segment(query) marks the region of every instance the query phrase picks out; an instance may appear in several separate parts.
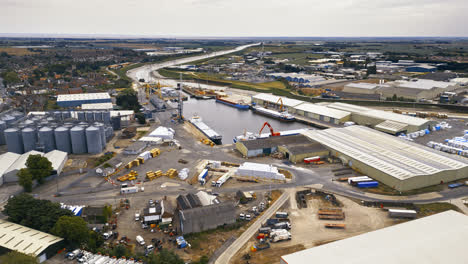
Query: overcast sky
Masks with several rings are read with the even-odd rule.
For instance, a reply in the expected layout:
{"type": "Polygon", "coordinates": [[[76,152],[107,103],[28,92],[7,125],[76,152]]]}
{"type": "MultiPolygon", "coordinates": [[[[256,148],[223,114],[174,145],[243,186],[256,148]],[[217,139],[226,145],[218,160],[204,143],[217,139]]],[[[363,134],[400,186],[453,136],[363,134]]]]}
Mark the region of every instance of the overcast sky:
{"type": "Polygon", "coordinates": [[[281,0],[111,0],[0,0],[0,33],[41,33],[64,34],[105,34],[128,35],[170,36],[354,36],[468,36],[468,0],[281,0]]]}

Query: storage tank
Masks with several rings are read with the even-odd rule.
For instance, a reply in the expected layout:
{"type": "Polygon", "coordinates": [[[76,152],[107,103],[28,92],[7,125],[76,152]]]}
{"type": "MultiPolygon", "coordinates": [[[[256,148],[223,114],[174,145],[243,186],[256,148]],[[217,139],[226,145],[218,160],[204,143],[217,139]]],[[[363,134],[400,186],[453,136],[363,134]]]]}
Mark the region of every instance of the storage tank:
{"type": "Polygon", "coordinates": [[[96,154],[102,152],[102,145],[100,132],[99,128],[92,126],[91,126],[86,129],[86,139],[88,151],[88,153],[96,154]]]}
{"type": "Polygon", "coordinates": [[[102,114],[102,118],[104,123],[109,124],[111,120],[111,118],[110,111],[103,111],[102,114]]]}
{"type": "Polygon", "coordinates": [[[87,153],[87,145],[86,140],[85,129],[81,126],[76,126],[70,129],[70,133],[72,149],[72,153],[75,154],[82,154],[87,153]]]}
{"type": "Polygon", "coordinates": [[[86,111],[86,121],[91,122],[95,121],[94,120],[94,112],[92,111],[86,111]]]}
{"type": "Polygon", "coordinates": [[[9,128],[4,131],[5,137],[5,139],[7,143],[7,148],[9,152],[13,152],[19,154],[23,154],[24,152],[24,148],[22,140],[21,132],[18,129],[14,128],[9,128]]]}
{"type": "Polygon", "coordinates": [[[22,133],[23,148],[24,152],[28,152],[36,149],[37,135],[37,131],[34,129],[29,127],[25,127],[27,128],[22,129],[21,133],[22,133]]]}
{"type": "Polygon", "coordinates": [[[107,142],[112,138],[113,130],[111,126],[107,126],[105,129],[106,139],[107,142]]]}
{"type": "Polygon", "coordinates": [[[48,127],[43,127],[39,129],[38,134],[38,140],[40,145],[44,146],[44,152],[48,152],[53,150],[56,149],[55,138],[54,131],[52,128],[48,127]]]}
{"type": "Polygon", "coordinates": [[[111,122],[112,122],[112,126],[114,131],[116,130],[120,130],[121,128],[121,117],[119,116],[114,116],[116,117],[112,117],[111,122]]]}
{"type": "Polygon", "coordinates": [[[102,121],[102,112],[100,111],[94,111],[94,120],[97,121],[102,121]]]}
{"type": "Polygon", "coordinates": [[[54,130],[54,134],[56,143],[56,146],[57,150],[64,151],[62,152],[72,153],[71,141],[70,132],[70,128],[64,126],[60,127],[59,127],[54,130]]]}
{"type": "Polygon", "coordinates": [[[9,115],[5,115],[5,117],[4,115],[2,119],[7,125],[7,127],[9,127],[15,122],[15,118],[13,116],[9,115]]]}
{"type": "Polygon", "coordinates": [[[57,111],[53,112],[53,118],[56,120],[61,120],[62,118],[62,113],[60,111],[57,111]]]}
{"type": "Polygon", "coordinates": [[[68,111],[62,111],[62,120],[68,119],[71,118],[71,113],[68,111]]]}
{"type": "Polygon", "coordinates": [[[5,139],[4,131],[7,129],[7,126],[5,122],[1,120],[0,121],[0,145],[2,145],[6,144],[5,139]]]}
{"type": "Polygon", "coordinates": [[[98,128],[99,128],[100,132],[101,139],[102,149],[105,149],[106,145],[105,127],[102,123],[101,123],[95,123],[94,126],[98,128]]]}
{"type": "Polygon", "coordinates": [[[10,115],[16,120],[18,120],[24,117],[24,114],[20,112],[14,111],[16,112],[14,112],[10,115]]]}
{"type": "Polygon", "coordinates": [[[77,114],[77,119],[80,121],[85,121],[86,119],[85,112],[81,111],[78,111],[77,114]]]}
{"type": "Polygon", "coordinates": [[[70,122],[66,122],[68,123],[64,123],[62,126],[70,129],[71,128],[75,125],[74,124],[70,122]]]}

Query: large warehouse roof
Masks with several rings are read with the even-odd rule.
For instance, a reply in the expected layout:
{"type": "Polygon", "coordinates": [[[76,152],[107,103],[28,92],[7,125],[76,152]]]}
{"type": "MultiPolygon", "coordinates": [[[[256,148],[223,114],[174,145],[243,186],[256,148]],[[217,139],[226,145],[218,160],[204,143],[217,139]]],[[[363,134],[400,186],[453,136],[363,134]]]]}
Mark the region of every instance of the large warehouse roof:
{"type": "Polygon", "coordinates": [[[52,163],[52,167],[56,170],[61,166],[65,159],[66,160],[68,156],[68,154],[67,153],[62,151],[57,150],[53,150],[43,155],[52,163]]]}
{"type": "Polygon", "coordinates": [[[308,103],[303,103],[294,108],[297,110],[300,110],[306,112],[313,113],[319,115],[325,116],[337,119],[341,119],[346,117],[350,115],[352,113],[348,112],[339,110],[331,108],[330,108],[320,105],[308,103]]]}
{"type": "Polygon", "coordinates": [[[109,99],[110,101],[110,95],[107,93],[83,93],[81,94],[64,94],[58,95],[57,100],[57,102],[68,101],[75,101],[88,100],[105,99],[109,99]]]}
{"type": "Polygon", "coordinates": [[[309,263],[320,264],[339,264],[343,263],[352,264],[372,264],[376,263],[385,264],[444,263],[459,264],[466,263],[466,239],[468,235],[468,216],[454,211],[447,211],[438,214],[407,222],[349,238],[308,249],[281,257],[281,263],[294,264],[305,264],[309,263]]]}
{"type": "Polygon", "coordinates": [[[456,83],[437,81],[425,79],[418,79],[414,81],[411,81],[399,80],[392,83],[400,87],[408,88],[412,89],[416,89],[429,90],[435,88],[446,88],[450,86],[455,85],[456,83]]]}
{"type": "Polygon", "coordinates": [[[47,157],[49,161],[51,161],[54,170],[58,170],[64,159],[66,159],[68,154],[65,152],[57,150],[53,150],[45,154],[42,152],[32,150],[28,152],[21,155],[14,153],[8,152],[4,154],[0,155],[0,164],[5,164],[5,166],[1,166],[0,171],[0,176],[15,170],[19,170],[23,168],[26,168],[26,164],[27,160],[30,155],[39,155],[47,157]]]}
{"type": "Polygon", "coordinates": [[[19,170],[23,168],[26,168],[26,162],[29,156],[32,155],[39,155],[43,156],[44,153],[32,150],[19,156],[17,160],[16,160],[10,165],[9,163],[9,167],[5,172],[7,173],[14,170],[19,170]]]}
{"type": "Polygon", "coordinates": [[[108,110],[113,109],[113,104],[110,102],[106,102],[108,103],[98,103],[82,104],[81,109],[86,110],[108,110]]]}
{"type": "Polygon", "coordinates": [[[367,116],[379,119],[386,120],[390,120],[395,122],[404,123],[410,125],[416,126],[420,126],[430,121],[426,120],[426,119],[409,116],[381,110],[377,110],[365,107],[359,106],[343,103],[334,103],[326,105],[327,107],[340,110],[367,116]]]}
{"type": "Polygon", "coordinates": [[[299,100],[287,98],[288,97],[282,97],[273,95],[271,94],[261,93],[254,96],[253,97],[254,99],[258,99],[264,101],[266,101],[272,103],[277,103],[280,98],[281,98],[284,106],[293,107],[294,107],[305,102],[299,100]]]}
{"type": "Polygon", "coordinates": [[[316,141],[327,147],[361,162],[400,180],[404,180],[412,177],[429,175],[448,170],[457,170],[468,166],[468,161],[461,158],[430,149],[424,146],[409,142],[363,126],[351,126],[344,128],[333,128],[320,131],[320,130],[305,131],[303,134],[311,139],[316,141]]]}
{"type": "MultiPolygon", "coordinates": [[[[0,166],[0,176],[4,174],[5,174],[6,171],[8,171],[9,165],[14,163],[17,159],[18,160],[21,155],[12,152],[8,152],[0,156],[0,164],[2,164],[2,166],[0,166]]],[[[1,185],[1,180],[0,183],[1,185]]]]}
{"type": "Polygon", "coordinates": [[[0,220],[0,246],[8,249],[17,251],[24,254],[30,255],[37,256],[48,247],[64,239],[58,237],[39,231],[20,225],[11,222],[0,220]]]}

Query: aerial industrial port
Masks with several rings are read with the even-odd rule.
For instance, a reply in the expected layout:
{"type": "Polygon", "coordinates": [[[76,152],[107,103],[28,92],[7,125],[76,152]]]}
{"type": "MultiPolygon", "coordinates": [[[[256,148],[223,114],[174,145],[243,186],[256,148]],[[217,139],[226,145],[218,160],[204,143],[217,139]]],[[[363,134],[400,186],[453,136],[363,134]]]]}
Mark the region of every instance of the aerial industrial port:
{"type": "Polygon", "coordinates": [[[467,235],[468,212],[468,41],[463,38],[365,39],[305,38],[176,39],[164,38],[95,39],[79,38],[25,38],[3,37],[0,43],[0,263],[86,263],[90,264],[183,263],[249,264],[344,263],[466,263],[464,247],[467,235]]]}

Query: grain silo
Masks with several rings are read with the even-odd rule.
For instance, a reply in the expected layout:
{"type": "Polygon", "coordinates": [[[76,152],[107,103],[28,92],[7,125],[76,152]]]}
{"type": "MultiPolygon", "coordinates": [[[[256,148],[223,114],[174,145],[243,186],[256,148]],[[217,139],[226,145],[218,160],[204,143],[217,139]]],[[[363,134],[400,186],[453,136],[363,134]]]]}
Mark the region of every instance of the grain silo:
{"type": "Polygon", "coordinates": [[[102,114],[102,118],[104,123],[109,124],[111,119],[110,112],[111,111],[103,111],[102,114]]]}
{"type": "Polygon", "coordinates": [[[86,121],[91,122],[95,121],[94,120],[94,112],[92,111],[88,111],[84,112],[86,113],[86,121]]]}
{"type": "Polygon", "coordinates": [[[56,149],[55,138],[53,129],[52,129],[49,127],[43,127],[39,129],[38,134],[38,138],[39,144],[43,146],[44,148],[44,152],[48,152],[53,150],[56,149]]]}
{"type": "Polygon", "coordinates": [[[75,154],[82,154],[87,153],[87,145],[86,140],[85,129],[81,126],[76,126],[70,129],[70,133],[72,149],[72,153],[75,154]]]}
{"type": "Polygon", "coordinates": [[[0,121],[0,145],[2,145],[6,144],[5,139],[4,131],[7,129],[7,126],[5,122],[1,120],[0,121]]]}
{"type": "Polygon", "coordinates": [[[16,120],[18,120],[24,117],[24,114],[20,112],[14,111],[16,112],[11,113],[11,116],[16,120]]]}
{"type": "Polygon", "coordinates": [[[86,119],[86,117],[85,112],[81,111],[78,111],[77,114],[77,119],[80,121],[85,121],[86,119]]]}
{"type": "Polygon", "coordinates": [[[102,149],[105,149],[106,145],[105,128],[105,126],[101,123],[95,123],[94,126],[98,128],[99,128],[100,132],[101,139],[102,149]]]}
{"type": "Polygon", "coordinates": [[[37,135],[37,131],[34,129],[29,127],[25,127],[27,128],[22,129],[21,133],[22,135],[23,149],[25,153],[36,149],[37,135]]]}
{"type": "Polygon", "coordinates": [[[5,139],[7,143],[7,148],[9,152],[13,152],[18,154],[22,154],[24,153],[24,149],[22,139],[21,133],[18,129],[14,128],[9,128],[4,131],[5,135],[5,139]]]}
{"type": "Polygon", "coordinates": [[[56,143],[56,146],[57,150],[64,151],[62,152],[72,153],[71,139],[70,132],[70,128],[64,126],[60,127],[59,127],[54,130],[54,134],[56,143]]]}
{"type": "Polygon", "coordinates": [[[119,116],[113,116],[111,120],[113,129],[114,131],[116,130],[120,130],[121,128],[121,117],[119,116]]]}
{"type": "Polygon", "coordinates": [[[113,130],[111,126],[107,126],[105,130],[106,132],[105,131],[106,137],[106,141],[108,141],[112,138],[113,132],[113,130]]]}
{"type": "Polygon", "coordinates": [[[15,118],[13,116],[9,115],[5,115],[5,117],[4,115],[2,119],[7,125],[7,127],[9,127],[15,122],[15,118]]]}
{"type": "Polygon", "coordinates": [[[91,126],[86,129],[86,139],[88,151],[88,153],[96,154],[102,152],[102,145],[100,132],[99,128],[92,126],[91,126]]]}
{"type": "Polygon", "coordinates": [[[63,120],[70,119],[71,117],[71,113],[68,111],[62,111],[62,118],[63,120]]]}
{"type": "MultiPolygon", "coordinates": [[[[62,118],[62,113],[60,111],[57,111],[53,112],[53,119],[57,120],[61,120],[62,118]]],[[[49,121],[49,118],[48,119],[49,121]]]]}
{"type": "Polygon", "coordinates": [[[94,111],[94,120],[97,121],[102,121],[102,112],[100,111],[94,111]]]}

